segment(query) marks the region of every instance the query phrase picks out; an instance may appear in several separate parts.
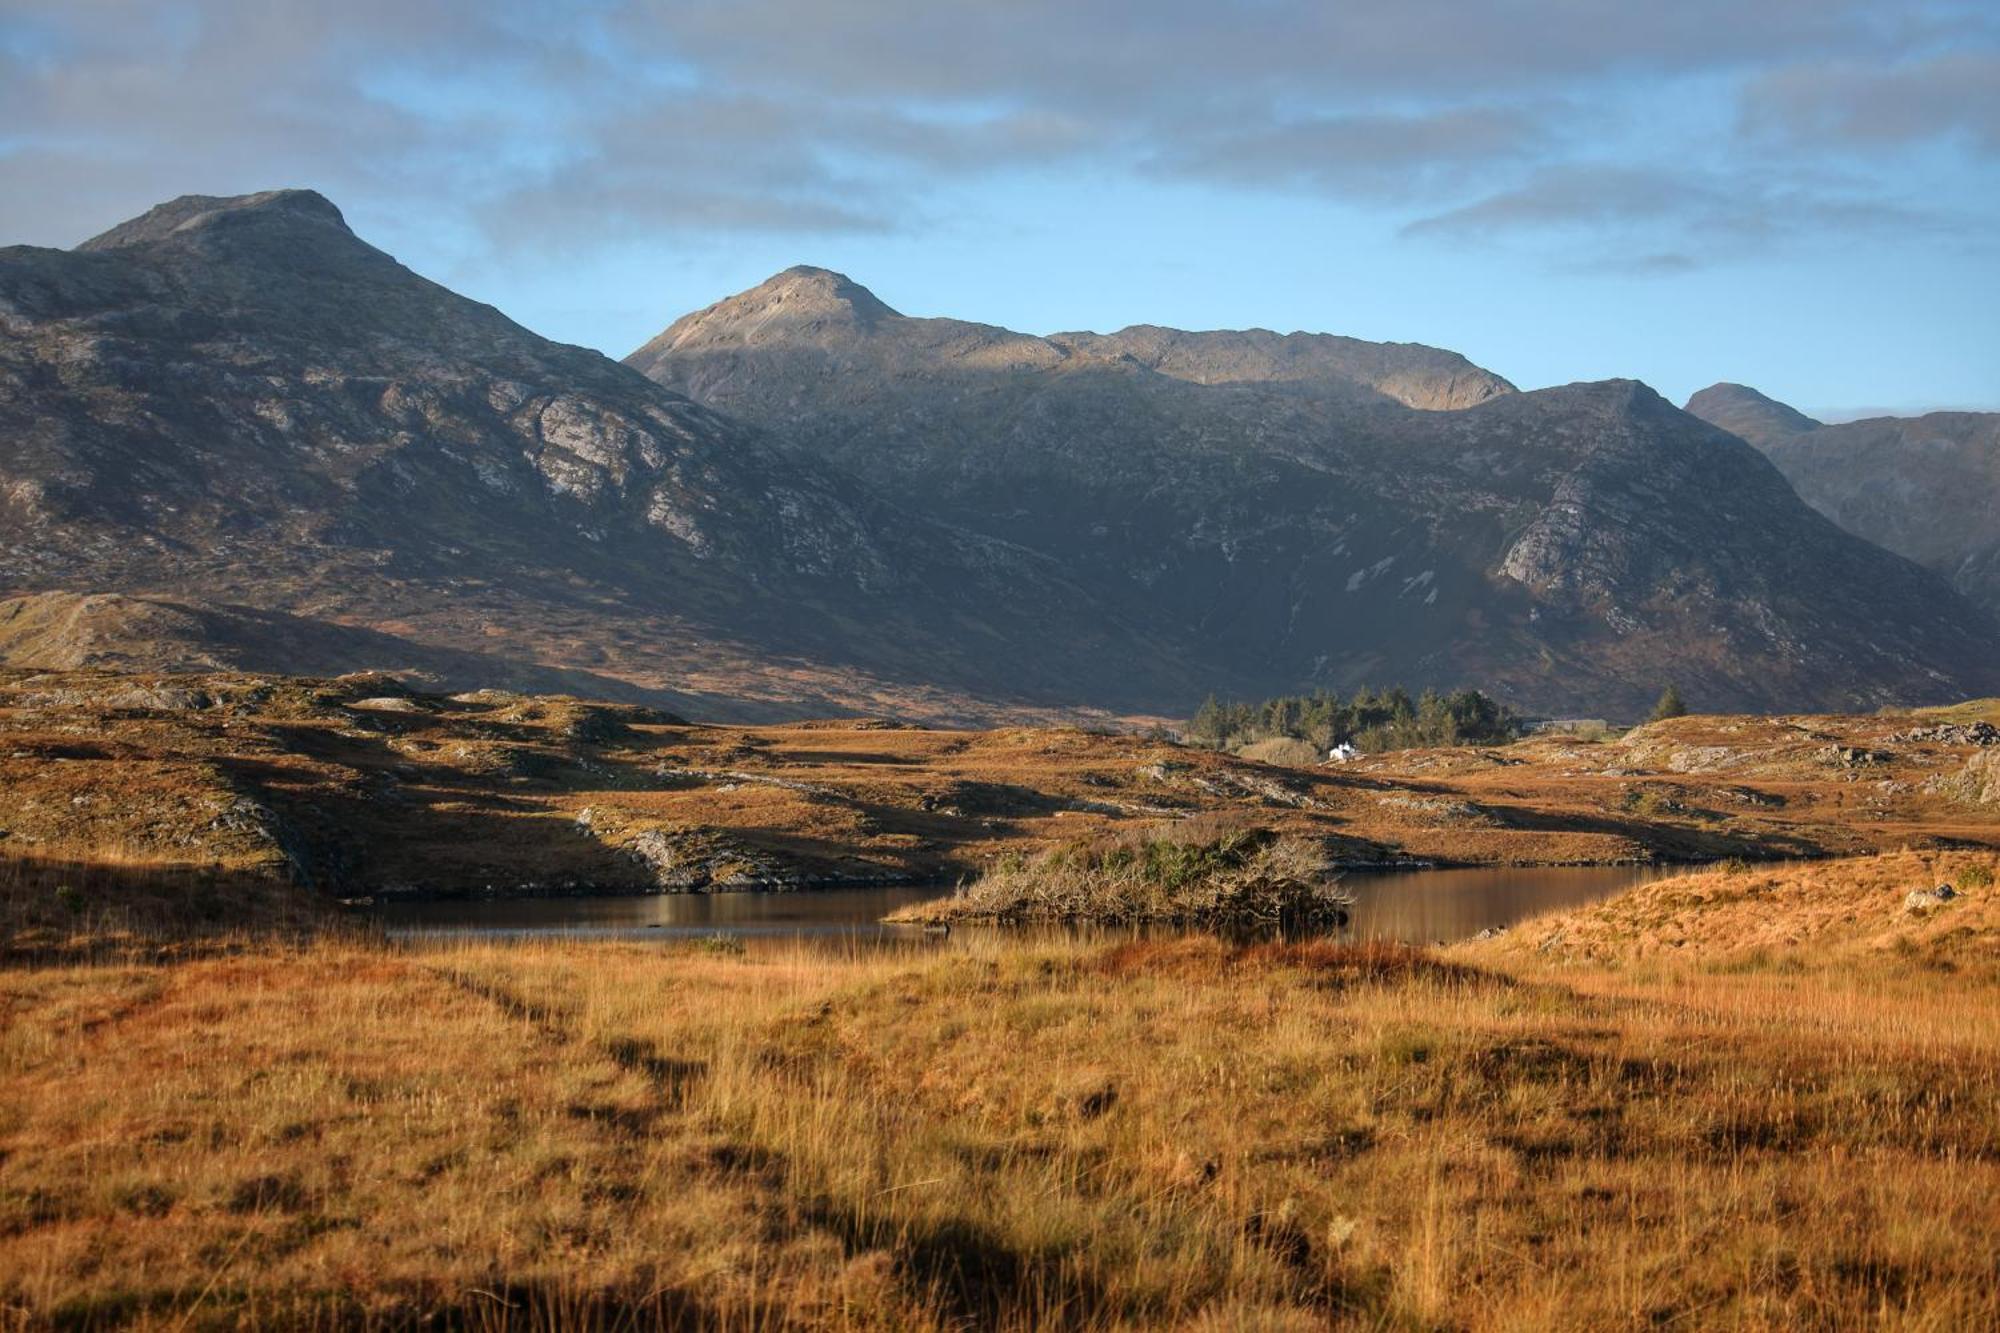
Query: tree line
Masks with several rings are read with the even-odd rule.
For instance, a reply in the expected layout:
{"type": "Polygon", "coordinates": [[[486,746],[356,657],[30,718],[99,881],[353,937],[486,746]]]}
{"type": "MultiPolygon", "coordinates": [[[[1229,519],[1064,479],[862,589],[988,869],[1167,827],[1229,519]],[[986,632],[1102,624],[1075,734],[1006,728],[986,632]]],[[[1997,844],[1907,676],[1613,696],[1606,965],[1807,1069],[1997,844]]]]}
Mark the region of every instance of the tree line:
{"type": "Polygon", "coordinates": [[[1255,703],[1221,700],[1211,693],[1187,725],[1188,740],[1225,749],[1283,736],[1306,741],[1323,752],[1343,743],[1365,752],[1430,746],[1503,744],[1521,733],[1521,720],[1512,710],[1478,690],[1465,689],[1442,693],[1428,688],[1414,698],[1401,686],[1381,690],[1362,688],[1346,699],[1328,691],[1271,698],[1255,703]]]}

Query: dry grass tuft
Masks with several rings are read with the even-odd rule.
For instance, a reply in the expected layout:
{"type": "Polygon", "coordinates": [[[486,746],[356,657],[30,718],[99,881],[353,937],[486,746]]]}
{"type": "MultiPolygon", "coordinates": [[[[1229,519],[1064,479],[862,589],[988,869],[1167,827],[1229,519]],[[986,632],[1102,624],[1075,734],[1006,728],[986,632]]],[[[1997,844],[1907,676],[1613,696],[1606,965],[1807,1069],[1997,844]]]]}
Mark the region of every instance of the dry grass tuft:
{"type": "Polygon", "coordinates": [[[1288,767],[1311,768],[1323,763],[1324,755],[1318,747],[1307,741],[1291,737],[1273,737],[1249,743],[1236,749],[1234,753],[1240,757],[1262,763],[1288,767]]]}
{"type": "Polygon", "coordinates": [[[265,871],[158,860],[145,854],[112,848],[80,856],[0,856],[0,964],[117,958],[172,958],[242,946],[250,937],[294,936],[335,927],[332,906],[265,871]]]}
{"type": "Polygon", "coordinates": [[[1427,950],[1385,941],[1347,942],[1323,938],[1235,942],[1204,934],[1178,934],[1122,941],[1106,948],[1093,962],[1104,975],[1115,978],[1142,976],[1208,981],[1281,970],[1306,974],[1322,985],[1387,984],[1421,980],[1449,984],[1478,985],[1510,985],[1506,976],[1441,958],[1427,950]]]}

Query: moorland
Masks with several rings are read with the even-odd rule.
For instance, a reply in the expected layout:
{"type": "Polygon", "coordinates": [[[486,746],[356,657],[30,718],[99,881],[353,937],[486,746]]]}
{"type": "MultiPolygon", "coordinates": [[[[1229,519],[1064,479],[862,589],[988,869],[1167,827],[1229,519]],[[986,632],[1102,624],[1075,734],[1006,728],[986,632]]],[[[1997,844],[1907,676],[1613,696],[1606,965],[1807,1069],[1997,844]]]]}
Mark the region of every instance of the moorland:
{"type": "Polygon", "coordinates": [[[1631,379],[1524,389],[1444,348],[1262,330],[1034,334],[900,312],[838,272],[798,266],[672,323],[624,362],[541,336],[397,263],[312,190],[175,198],[72,249],[0,248],[0,1327],[640,1328],[1962,1328],[2000,1325],[1993,1200],[2000,1182],[2000,749],[1989,413],[1825,425],[1738,385],[1679,407],[1631,379]],[[431,899],[811,892],[884,884],[927,899],[899,924],[832,939],[394,930],[431,899]],[[1337,875],[1559,865],[1642,879],[1612,896],[1451,939],[1382,939],[1337,875]],[[1524,735],[1516,711],[1569,718],[1524,735]]]}
{"type": "Polygon", "coordinates": [[[1894,853],[1836,861],[1711,869],[1489,939],[1432,951],[1314,939],[1233,944],[1202,934],[1150,939],[962,937],[869,951],[563,940],[390,942],[357,934],[223,936],[174,956],[134,952],[0,972],[7,1019],[0,1043],[0,1300],[17,1326],[635,1327],[1295,1327],[1986,1326],[2000,1316],[1988,1224],[2000,1169],[2000,988],[1991,853],[1894,853]],[[1939,881],[1966,886],[1958,898],[1911,912],[1905,891],[1939,881]]]}
{"type": "Polygon", "coordinates": [[[1986,707],[1859,717],[1678,717],[1600,739],[1553,733],[1506,745],[1396,751],[1307,770],[1147,738],[1047,728],[965,733],[853,722],[791,727],[699,727],[649,708],[524,695],[428,695],[384,679],[14,673],[3,690],[8,966],[0,972],[0,1305],[11,1325],[451,1327],[1291,1327],[1984,1326],[2000,1315],[1988,1228],[2000,1164],[2000,941],[1986,707]],[[619,870],[628,891],[816,884],[863,873],[947,874],[1165,823],[1265,830],[1359,859],[1711,859],[1708,865],[1479,939],[1426,949],[1329,935],[961,931],[888,945],[388,936],[337,898],[439,885],[481,893],[498,865],[532,865],[542,885],[619,870]]]}

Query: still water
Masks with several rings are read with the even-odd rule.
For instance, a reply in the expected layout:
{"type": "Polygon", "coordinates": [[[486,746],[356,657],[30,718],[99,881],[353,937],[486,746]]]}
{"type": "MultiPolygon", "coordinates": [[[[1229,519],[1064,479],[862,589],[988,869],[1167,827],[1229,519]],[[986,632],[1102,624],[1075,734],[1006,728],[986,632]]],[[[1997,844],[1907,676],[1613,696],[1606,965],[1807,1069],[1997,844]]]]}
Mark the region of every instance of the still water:
{"type": "MultiPolygon", "coordinates": [[[[899,907],[950,891],[939,886],[777,892],[415,902],[382,906],[375,914],[393,934],[565,934],[664,937],[726,934],[754,939],[841,938],[859,941],[923,938],[917,928],[881,925],[881,918],[899,907]]],[[[1485,868],[1346,873],[1341,883],[1356,899],[1342,937],[1418,943],[1453,942],[1542,912],[1597,901],[1628,886],[1674,872],[1667,867],[1485,868]]]]}

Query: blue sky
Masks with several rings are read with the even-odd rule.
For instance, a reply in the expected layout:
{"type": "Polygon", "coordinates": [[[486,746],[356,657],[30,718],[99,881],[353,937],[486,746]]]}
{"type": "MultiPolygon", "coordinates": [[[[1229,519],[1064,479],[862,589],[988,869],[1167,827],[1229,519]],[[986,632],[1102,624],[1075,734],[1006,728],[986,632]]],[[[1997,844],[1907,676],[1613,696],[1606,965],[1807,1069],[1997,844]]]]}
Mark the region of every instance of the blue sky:
{"type": "Polygon", "coordinates": [[[1811,411],[2000,405],[2000,9],[1989,0],[1680,0],[1668,6],[1581,0],[1403,0],[1396,4],[874,0],[354,0],[0,0],[0,239],[65,246],[169,196],[309,185],[334,198],[363,237],[543,333],[622,355],[675,317],[801,261],[841,269],[908,314],[951,314],[1039,332],[1140,323],[1317,330],[1452,346],[1526,387],[1625,374],[1678,399],[1715,379],[1739,379],[1811,411]]]}

